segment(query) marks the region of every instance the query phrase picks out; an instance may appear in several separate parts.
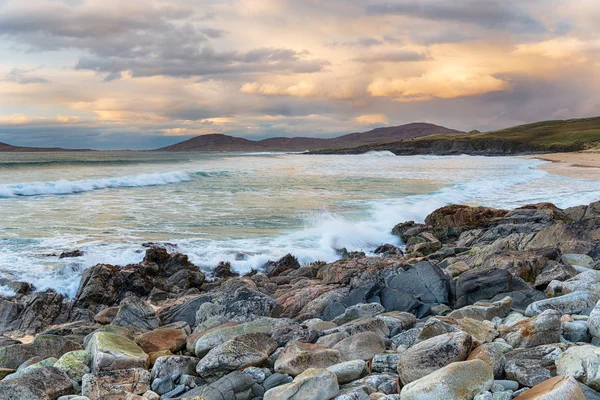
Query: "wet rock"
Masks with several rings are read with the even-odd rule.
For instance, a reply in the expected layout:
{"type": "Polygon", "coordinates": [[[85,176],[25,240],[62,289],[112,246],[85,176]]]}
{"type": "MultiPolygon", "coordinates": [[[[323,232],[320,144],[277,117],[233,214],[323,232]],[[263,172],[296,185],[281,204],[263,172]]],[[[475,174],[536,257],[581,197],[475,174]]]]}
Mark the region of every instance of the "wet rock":
{"type": "Polygon", "coordinates": [[[31,344],[16,344],[0,348],[0,368],[6,368],[17,369],[23,363],[33,357],[39,357],[43,359],[51,357],[59,357],[68,352],[82,349],[81,345],[59,336],[53,335],[38,335],[31,344]]]}
{"type": "Polygon", "coordinates": [[[246,367],[259,365],[265,362],[268,358],[277,348],[277,344],[274,339],[264,334],[247,334],[239,336],[216,347],[209,351],[196,367],[196,371],[198,375],[210,382],[218,379],[226,375],[230,372],[236,370],[246,367]]]}
{"type": "Polygon", "coordinates": [[[455,362],[435,371],[430,374],[410,383],[403,387],[401,394],[402,400],[437,400],[441,399],[464,400],[471,400],[476,394],[490,389],[493,384],[493,376],[491,366],[480,360],[472,360],[474,361],[455,362]]]}
{"type": "Polygon", "coordinates": [[[76,296],[75,305],[83,307],[88,307],[93,310],[97,310],[99,305],[105,305],[110,306],[114,304],[120,295],[125,278],[119,268],[115,266],[104,264],[99,264],[85,270],[82,275],[80,287],[76,296]]]}
{"type": "Polygon", "coordinates": [[[36,400],[40,400],[55,399],[61,396],[73,394],[74,390],[72,382],[65,373],[53,367],[42,367],[30,371],[20,376],[13,379],[0,381],[0,400],[15,400],[19,399],[36,400]]]}
{"type": "Polygon", "coordinates": [[[159,324],[159,320],[153,308],[142,300],[134,296],[130,296],[122,301],[117,314],[111,323],[112,325],[131,328],[132,327],[144,331],[152,330],[158,328],[159,324]]]}
{"type": "Polygon", "coordinates": [[[555,310],[562,314],[577,314],[588,308],[594,307],[599,298],[598,294],[590,292],[574,292],[565,295],[535,302],[529,305],[526,310],[525,315],[530,317],[541,314],[544,310],[555,310]]]}
{"type": "Polygon", "coordinates": [[[59,256],[60,259],[67,258],[71,258],[82,257],[85,253],[81,250],[78,249],[76,250],[66,252],[62,252],[59,256]]]}
{"type": "Polygon", "coordinates": [[[286,271],[291,269],[295,270],[300,268],[301,266],[296,257],[291,254],[286,255],[277,261],[269,261],[264,265],[264,269],[267,274],[273,276],[277,276],[286,271]]]}
{"type": "Polygon", "coordinates": [[[365,360],[370,359],[374,356],[385,351],[385,344],[378,334],[371,332],[362,332],[344,339],[337,343],[332,349],[339,351],[343,359],[348,361],[355,360],[365,360]]]}
{"type": "Polygon", "coordinates": [[[403,251],[399,248],[391,244],[384,244],[379,246],[374,250],[374,254],[376,254],[380,255],[384,257],[401,257],[404,255],[403,251]]]}
{"type": "Polygon", "coordinates": [[[106,332],[98,332],[93,334],[86,348],[91,357],[91,369],[93,373],[97,373],[101,371],[108,371],[131,368],[145,368],[149,356],[134,342],[126,337],[106,332]]]}
{"type": "Polygon", "coordinates": [[[423,377],[451,363],[466,360],[469,354],[471,347],[471,337],[465,333],[459,332],[454,332],[437,336],[419,343],[411,347],[400,356],[398,363],[398,373],[403,384],[407,384],[423,377]]]}
{"type": "Polygon", "coordinates": [[[337,395],[339,391],[339,387],[336,375],[325,369],[310,368],[295,378],[293,382],[276,387],[267,391],[264,396],[264,400],[324,400],[331,399],[337,395]]]}
{"type": "Polygon", "coordinates": [[[339,351],[316,344],[311,344],[296,342],[291,342],[285,348],[275,362],[275,372],[288,374],[292,376],[296,376],[309,369],[314,368],[326,368],[333,365],[341,363],[343,359],[339,351]]]}
{"type": "Polygon", "coordinates": [[[156,352],[163,350],[168,350],[174,353],[183,349],[186,344],[187,335],[183,329],[160,328],[145,333],[137,337],[135,341],[146,353],[156,352]]]}
{"type": "Polygon", "coordinates": [[[103,400],[109,398],[120,398],[125,399],[128,394],[132,394],[141,395],[150,390],[150,372],[139,368],[124,369],[113,371],[106,371],[96,374],[87,374],[83,376],[82,385],[82,395],[87,397],[91,400],[103,400]]]}
{"type": "Polygon", "coordinates": [[[573,378],[561,376],[556,376],[533,387],[515,398],[517,400],[560,400],[564,399],[575,400],[585,400],[584,395],[577,383],[573,378]]]}
{"type": "Polygon", "coordinates": [[[523,348],[534,347],[546,344],[559,343],[562,331],[562,326],[559,313],[554,310],[546,310],[535,317],[521,321],[510,327],[501,331],[502,336],[509,344],[515,348],[523,348]]]}
{"type": "Polygon", "coordinates": [[[221,262],[214,268],[213,272],[214,276],[220,278],[227,278],[232,277],[239,276],[239,273],[232,271],[232,268],[231,263],[227,262],[221,262]]]}

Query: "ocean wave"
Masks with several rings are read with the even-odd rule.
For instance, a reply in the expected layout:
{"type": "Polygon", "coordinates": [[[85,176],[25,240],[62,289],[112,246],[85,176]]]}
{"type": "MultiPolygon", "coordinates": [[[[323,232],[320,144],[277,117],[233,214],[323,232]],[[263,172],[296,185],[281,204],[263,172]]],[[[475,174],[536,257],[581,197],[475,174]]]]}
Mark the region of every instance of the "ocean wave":
{"type": "Polygon", "coordinates": [[[364,155],[368,156],[381,157],[396,157],[396,156],[393,152],[389,151],[370,151],[363,154],[364,155]]]}
{"type": "Polygon", "coordinates": [[[50,182],[30,182],[0,185],[0,198],[10,198],[24,196],[61,195],[80,193],[103,189],[116,188],[124,188],[154,186],[180,183],[190,181],[193,179],[188,172],[177,172],[142,174],[142,175],[83,180],[61,180],[50,182]]]}
{"type": "Polygon", "coordinates": [[[188,162],[189,159],[176,158],[170,159],[139,159],[133,158],[131,159],[85,160],[58,160],[36,161],[4,161],[0,162],[0,169],[14,169],[18,168],[45,167],[81,166],[119,166],[143,164],[179,163],[188,162]]]}

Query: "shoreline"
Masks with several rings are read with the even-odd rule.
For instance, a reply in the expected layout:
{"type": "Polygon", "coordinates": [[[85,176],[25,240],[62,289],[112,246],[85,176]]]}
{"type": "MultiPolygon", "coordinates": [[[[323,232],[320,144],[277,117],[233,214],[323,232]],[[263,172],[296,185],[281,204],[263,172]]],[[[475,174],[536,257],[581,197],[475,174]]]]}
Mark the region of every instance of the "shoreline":
{"type": "Polygon", "coordinates": [[[558,153],[552,153],[540,155],[536,155],[524,156],[528,159],[534,159],[548,161],[548,164],[540,165],[538,168],[552,174],[561,176],[582,179],[600,180],[600,152],[596,151],[586,151],[582,152],[558,153]]]}

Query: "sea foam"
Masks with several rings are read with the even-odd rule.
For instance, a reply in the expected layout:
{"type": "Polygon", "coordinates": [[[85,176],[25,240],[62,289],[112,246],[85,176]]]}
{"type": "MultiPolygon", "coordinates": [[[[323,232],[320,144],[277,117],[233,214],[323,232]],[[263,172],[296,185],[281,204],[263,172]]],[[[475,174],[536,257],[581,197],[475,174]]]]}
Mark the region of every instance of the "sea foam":
{"type": "Polygon", "coordinates": [[[0,185],[0,198],[7,198],[23,196],[62,195],[86,192],[103,189],[114,188],[126,188],[165,185],[191,181],[192,177],[189,173],[176,171],[176,172],[145,174],[133,176],[126,176],[84,180],[61,180],[50,182],[30,182],[0,185]]]}

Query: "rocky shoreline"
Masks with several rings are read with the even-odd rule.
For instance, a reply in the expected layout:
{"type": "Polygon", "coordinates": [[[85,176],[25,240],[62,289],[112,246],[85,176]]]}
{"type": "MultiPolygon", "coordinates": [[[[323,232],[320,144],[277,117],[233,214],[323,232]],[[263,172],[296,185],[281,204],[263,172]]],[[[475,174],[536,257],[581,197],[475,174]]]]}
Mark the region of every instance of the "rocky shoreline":
{"type": "Polygon", "coordinates": [[[361,253],[345,253],[343,259],[330,263],[318,262],[303,266],[291,255],[265,265],[263,269],[240,277],[227,263],[220,263],[208,277],[184,255],[158,247],[149,247],[142,263],[122,267],[100,264],[85,271],[76,297],[71,300],[51,291],[38,293],[26,282],[4,281],[17,295],[0,301],[0,400],[192,399],[196,400],[295,399],[309,400],[442,399],[457,400],[600,399],[600,208],[600,202],[562,210],[548,203],[525,206],[511,211],[455,205],[435,210],[424,223],[402,222],[392,230],[407,245],[403,249],[383,244],[372,257],[361,253]]]}

